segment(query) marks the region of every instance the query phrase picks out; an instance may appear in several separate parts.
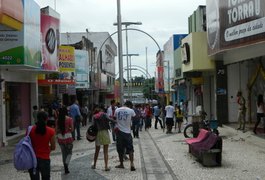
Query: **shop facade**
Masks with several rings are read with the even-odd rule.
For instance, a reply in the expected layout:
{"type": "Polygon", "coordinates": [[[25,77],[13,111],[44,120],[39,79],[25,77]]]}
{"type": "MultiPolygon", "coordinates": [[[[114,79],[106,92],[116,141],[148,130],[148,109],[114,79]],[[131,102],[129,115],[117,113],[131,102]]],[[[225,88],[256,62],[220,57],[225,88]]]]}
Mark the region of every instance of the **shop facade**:
{"type": "Polygon", "coordinates": [[[260,0],[233,1],[225,0],[213,1],[207,0],[207,26],[208,48],[208,54],[217,61],[221,61],[224,67],[217,72],[219,75],[226,74],[227,78],[227,88],[223,88],[223,94],[225,94],[228,108],[228,122],[237,122],[237,116],[238,108],[236,95],[237,91],[241,91],[246,100],[247,112],[247,122],[254,122],[256,119],[256,104],[257,96],[260,94],[264,95],[265,85],[264,67],[265,63],[265,54],[264,50],[265,46],[265,2],[260,0]]]}

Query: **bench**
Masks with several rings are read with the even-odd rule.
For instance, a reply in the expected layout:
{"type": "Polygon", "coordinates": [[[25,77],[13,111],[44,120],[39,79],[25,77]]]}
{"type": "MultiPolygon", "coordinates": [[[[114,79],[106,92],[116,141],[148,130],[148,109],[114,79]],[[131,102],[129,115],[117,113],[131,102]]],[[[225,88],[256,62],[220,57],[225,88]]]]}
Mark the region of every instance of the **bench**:
{"type": "Polygon", "coordinates": [[[222,156],[222,138],[214,133],[213,132],[209,132],[208,136],[205,137],[202,141],[196,142],[189,144],[189,152],[198,159],[200,163],[204,166],[221,166],[222,156]]]}
{"type": "Polygon", "coordinates": [[[207,136],[211,133],[209,131],[204,129],[200,129],[198,136],[194,138],[190,138],[185,140],[185,141],[189,146],[189,153],[190,151],[190,145],[193,143],[199,142],[203,141],[206,137],[209,137],[207,136]]]}

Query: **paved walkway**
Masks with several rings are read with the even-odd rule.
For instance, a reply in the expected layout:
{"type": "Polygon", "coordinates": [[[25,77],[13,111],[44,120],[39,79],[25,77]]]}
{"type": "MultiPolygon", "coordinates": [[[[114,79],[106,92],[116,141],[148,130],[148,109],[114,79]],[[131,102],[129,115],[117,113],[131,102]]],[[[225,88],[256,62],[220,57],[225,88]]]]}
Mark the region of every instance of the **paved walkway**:
{"type": "MultiPolygon", "coordinates": [[[[221,167],[207,168],[198,163],[194,157],[188,153],[188,146],[184,141],[185,139],[182,133],[165,134],[161,129],[156,130],[152,128],[147,131],[140,132],[140,139],[134,139],[135,157],[135,161],[136,171],[131,173],[129,161],[125,161],[125,169],[116,169],[115,165],[119,164],[115,144],[111,144],[109,148],[109,164],[112,170],[108,172],[104,171],[104,167],[103,154],[101,149],[96,170],[90,168],[92,162],[94,151],[94,143],[90,143],[83,138],[81,141],[74,141],[73,155],[70,166],[70,174],[64,176],[60,149],[58,145],[55,151],[51,155],[52,173],[52,180],[70,180],[111,179],[118,180],[122,179],[131,180],[144,180],[163,179],[168,180],[172,179],[185,180],[214,180],[218,179],[231,180],[254,180],[258,178],[265,179],[264,163],[265,161],[265,140],[260,137],[265,137],[264,133],[260,135],[255,135],[250,131],[243,133],[227,126],[219,128],[220,134],[223,138],[223,158],[221,167]]],[[[25,180],[30,178],[27,172],[17,172],[13,166],[12,156],[14,145],[10,144],[9,146],[0,149],[0,168],[1,180],[9,180],[14,179],[25,180]]],[[[84,137],[86,128],[84,126],[81,130],[84,137]]]]}

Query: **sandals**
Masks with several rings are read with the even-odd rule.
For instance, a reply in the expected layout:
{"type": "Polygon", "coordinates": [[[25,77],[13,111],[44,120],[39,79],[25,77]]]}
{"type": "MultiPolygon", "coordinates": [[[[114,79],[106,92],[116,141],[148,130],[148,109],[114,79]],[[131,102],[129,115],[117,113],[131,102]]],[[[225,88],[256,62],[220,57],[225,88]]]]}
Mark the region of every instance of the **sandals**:
{"type": "Polygon", "coordinates": [[[108,168],[105,168],[105,171],[110,171],[110,170],[109,166],[108,168]]]}

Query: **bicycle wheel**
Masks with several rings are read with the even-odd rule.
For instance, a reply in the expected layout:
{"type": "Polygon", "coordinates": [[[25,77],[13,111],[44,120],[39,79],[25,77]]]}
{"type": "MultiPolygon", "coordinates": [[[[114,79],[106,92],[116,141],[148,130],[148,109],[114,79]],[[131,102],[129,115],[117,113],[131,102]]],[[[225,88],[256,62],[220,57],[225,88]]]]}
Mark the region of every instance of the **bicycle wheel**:
{"type": "Polygon", "coordinates": [[[188,124],[184,129],[184,137],[188,138],[192,138],[193,136],[193,128],[192,124],[188,124]]]}

